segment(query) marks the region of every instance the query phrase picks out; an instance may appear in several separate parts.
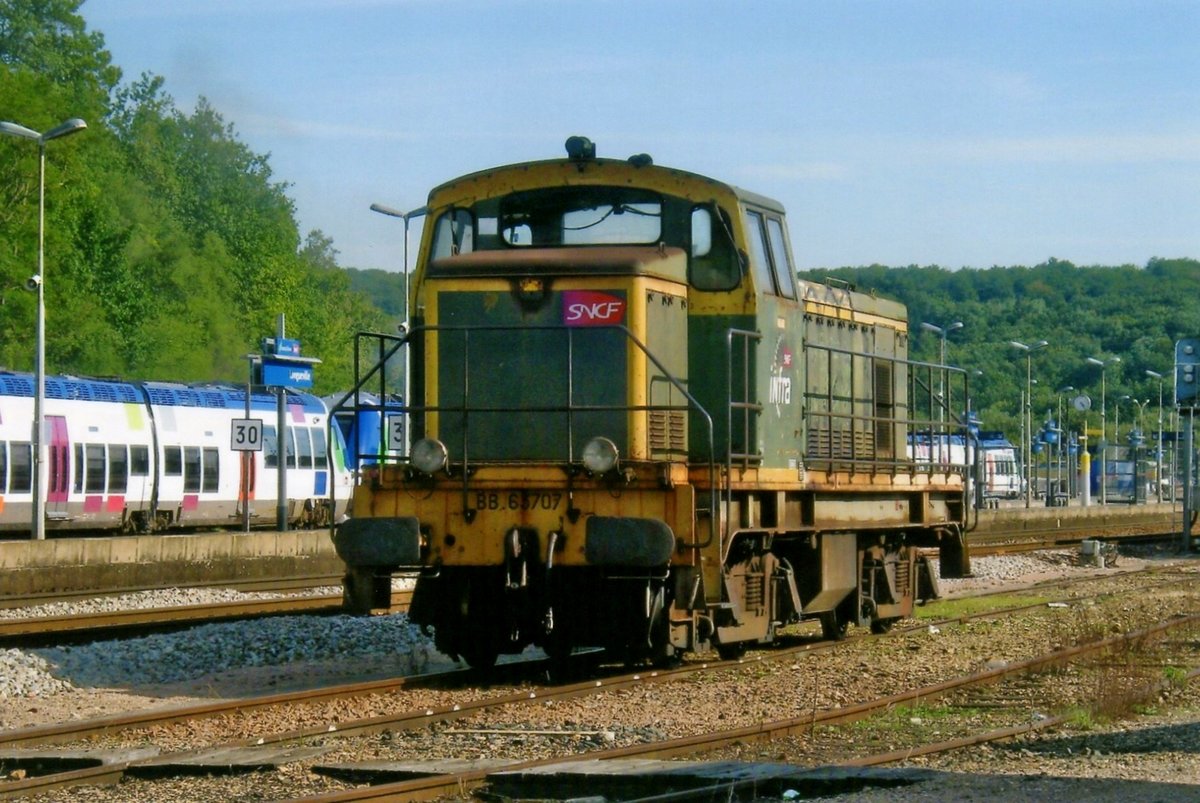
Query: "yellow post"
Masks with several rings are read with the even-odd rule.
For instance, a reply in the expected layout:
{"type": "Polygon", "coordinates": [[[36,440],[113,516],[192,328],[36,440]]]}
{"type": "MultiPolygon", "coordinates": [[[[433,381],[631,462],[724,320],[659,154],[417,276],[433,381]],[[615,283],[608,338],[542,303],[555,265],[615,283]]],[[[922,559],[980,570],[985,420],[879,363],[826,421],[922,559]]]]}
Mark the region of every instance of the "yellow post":
{"type": "Polygon", "coordinates": [[[1080,439],[1080,459],[1079,463],[1080,469],[1080,482],[1081,502],[1083,506],[1089,506],[1091,501],[1090,478],[1090,466],[1091,458],[1086,448],[1086,436],[1080,439]]]}

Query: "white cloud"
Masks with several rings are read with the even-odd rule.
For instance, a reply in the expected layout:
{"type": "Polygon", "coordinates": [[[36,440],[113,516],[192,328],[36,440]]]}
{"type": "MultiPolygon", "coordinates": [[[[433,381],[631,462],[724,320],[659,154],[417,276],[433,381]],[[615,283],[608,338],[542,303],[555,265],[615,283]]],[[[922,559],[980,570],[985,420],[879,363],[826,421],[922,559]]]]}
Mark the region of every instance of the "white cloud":
{"type": "Polygon", "coordinates": [[[929,159],[976,162],[1104,164],[1164,162],[1200,162],[1200,135],[1152,134],[1113,135],[1078,135],[996,138],[960,139],[911,143],[913,154],[929,159]]]}

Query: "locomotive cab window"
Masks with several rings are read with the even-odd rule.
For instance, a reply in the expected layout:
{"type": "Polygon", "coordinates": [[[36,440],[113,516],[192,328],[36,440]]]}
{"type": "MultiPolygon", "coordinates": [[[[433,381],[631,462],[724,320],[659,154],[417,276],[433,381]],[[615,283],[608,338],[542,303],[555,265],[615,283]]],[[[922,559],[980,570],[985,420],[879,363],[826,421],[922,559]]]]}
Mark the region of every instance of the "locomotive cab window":
{"type": "Polygon", "coordinates": [[[781,220],[775,217],[769,217],[767,223],[768,241],[776,279],[780,289],[780,294],[789,298],[795,298],[794,268],[791,263],[787,246],[785,233],[781,220]]]}
{"type": "Polygon", "coordinates": [[[721,210],[718,217],[714,215],[715,203],[696,207],[692,210],[691,217],[688,276],[691,285],[699,290],[727,291],[736,287],[741,281],[741,268],[731,236],[728,216],[721,210]]]}
{"type": "Polygon", "coordinates": [[[657,194],[643,190],[617,187],[568,187],[543,189],[514,193],[504,198],[500,205],[499,228],[503,242],[513,247],[536,247],[610,245],[651,245],[663,239],[662,211],[664,202],[657,194]]]}
{"type": "Polygon", "coordinates": [[[789,260],[781,222],[777,217],[766,218],[760,211],[746,210],[746,228],[751,260],[756,278],[762,292],[771,293],[789,298],[795,298],[795,291],[791,265],[789,260]],[[769,242],[767,228],[771,229],[769,242]]]}
{"type": "Polygon", "coordinates": [[[441,214],[435,223],[431,258],[438,259],[474,251],[474,224],[471,212],[465,209],[453,208],[441,214]]]}

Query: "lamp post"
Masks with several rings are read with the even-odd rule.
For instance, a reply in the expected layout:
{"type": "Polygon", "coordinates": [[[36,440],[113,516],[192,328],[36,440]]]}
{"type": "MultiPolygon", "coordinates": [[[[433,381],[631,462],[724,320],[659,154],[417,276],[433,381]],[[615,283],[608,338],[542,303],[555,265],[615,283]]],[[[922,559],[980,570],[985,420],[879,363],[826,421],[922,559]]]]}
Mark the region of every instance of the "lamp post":
{"type": "Polygon", "coordinates": [[[939,364],[945,366],[946,354],[946,340],[949,333],[963,327],[964,323],[961,321],[957,321],[942,327],[926,322],[921,322],[921,327],[937,335],[940,339],[939,364]]]}
{"type": "Polygon", "coordinates": [[[1047,346],[1049,342],[1043,339],[1031,345],[1016,341],[1010,341],[1011,346],[1025,352],[1027,367],[1027,373],[1026,390],[1023,408],[1021,412],[1023,426],[1025,433],[1023,439],[1023,472],[1026,480],[1025,499],[1027,508],[1031,507],[1032,484],[1029,472],[1029,464],[1031,456],[1031,440],[1032,436],[1031,417],[1031,389],[1032,385],[1031,362],[1033,352],[1047,346]]]}
{"type": "MultiPolygon", "coordinates": [[[[922,328],[939,336],[940,340],[939,361],[938,420],[939,424],[945,421],[945,413],[949,406],[949,402],[946,397],[946,338],[950,332],[963,327],[963,322],[957,321],[942,327],[926,322],[921,323],[922,328]]],[[[939,462],[948,462],[948,457],[942,453],[944,448],[948,452],[947,434],[943,427],[939,426],[938,441],[939,462]]],[[[931,442],[930,446],[932,455],[934,446],[931,442]]]]}
{"type": "MultiPolygon", "coordinates": [[[[403,264],[404,286],[404,331],[406,335],[411,327],[410,314],[409,250],[409,223],[412,218],[424,216],[429,212],[428,207],[424,206],[405,212],[396,209],[382,204],[372,203],[369,208],[373,211],[386,216],[402,219],[404,226],[403,264]]],[[[410,380],[409,361],[406,354],[404,362],[404,376],[403,405],[406,410],[411,406],[410,397],[410,380]]],[[[407,421],[405,427],[405,433],[411,431],[407,421]]],[[[381,399],[381,404],[386,401],[381,399]]]]}
{"type": "Polygon", "coordinates": [[[71,118],[42,134],[12,122],[0,122],[0,133],[36,141],[39,149],[39,188],[37,272],[30,280],[37,295],[35,334],[36,343],[34,416],[31,443],[32,458],[31,509],[32,537],[36,540],[45,540],[45,518],[43,512],[42,469],[42,447],[44,423],[45,381],[45,267],[44,262],[45,162],[46,142],[86,129],[86,122],[79,118],[71,118]]]}
{"type": "Polygon", "coordinates": [[[1130,400],[1132,397],[1127,393],[1116,398],[1115,403],[1115,417],[1114,442],[1119,446],[1120,442],[1119,427],[1120,403],[1126,400],[1130,400]]]}
{"type": "Polygon", "coordinates": [[[1163,434],[1163,374],[1147,369],[1145,374],[1158,380],[1158,413],[1157,428],[1156,471],[1157,500],[1160,504],[1163,500],[1162,485],[1162,465],[1164,453],[1163,434]]]}
{"type": "Polygon", "coordinates": [[[1115,444],[1114,455],[1119,461],[1121,456],[1120,449],[1120,431],[1119,422],[1121,403],[1123,401],[1131,399],[1131,395],[1125,394],[1115,398],[1115,412],[1114,443],[1115,444]]]}
{"type": "Polygon", "coordinates": [[[1132,400],[1138,409],[1137,417],[1135,426],[1139,433],[1144,433],[1143,420],[1145,408],[1150,402],[1149,398],[1141,400],[1134,398],[1132,400]]]}
{"type": "Polygon", "coordinates": [[[1086,360],[1087,363],[1101,367],[1101,412],[1102,432],[1099,446],[1101,467],[1100,472],[1100,486],[1101,504],[1105,504],[1107,500],[1106,492],[1107,486],[1106,461],[1107,443],[1106,416],[1106,371],[1107,365],[1120,362],[1120,357],[1114,356],[1104,359],[1089,356],[1086,360]]]}
{"type": "Polygon", "coordinates": [[[1069,413],[1069,407],[1064,408],[1063,399],[1063,394],[1075,391],[1075,386],[1067,385],[1057,389],[1058,398],[1057,403],[1058,448],[1058,471],[1055,478],[1061,483],[1065,461],[1066,463],[1067,486],[1066,490],[1068,502],[1073,495],[1073,491],[1071,479],[1073,475],[1073,469],[1070,464],[1069,433],[1069,428],[1064,421],[1064,409],[1069,413]]]}

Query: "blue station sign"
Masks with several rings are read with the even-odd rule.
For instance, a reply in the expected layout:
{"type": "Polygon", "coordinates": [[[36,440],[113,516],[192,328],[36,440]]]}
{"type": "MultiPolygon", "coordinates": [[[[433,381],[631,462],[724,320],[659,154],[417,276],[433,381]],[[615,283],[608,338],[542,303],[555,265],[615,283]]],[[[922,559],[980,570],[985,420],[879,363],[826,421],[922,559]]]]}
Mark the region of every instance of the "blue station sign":
{"type": "Polygon", "coordinates": [[[261,380],[263,385],[294,388],[311,388],[313,384],[313,372],[311,364],[264,356],[262,360],[262,373],[261,380]]]}

